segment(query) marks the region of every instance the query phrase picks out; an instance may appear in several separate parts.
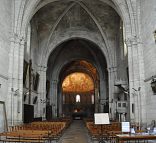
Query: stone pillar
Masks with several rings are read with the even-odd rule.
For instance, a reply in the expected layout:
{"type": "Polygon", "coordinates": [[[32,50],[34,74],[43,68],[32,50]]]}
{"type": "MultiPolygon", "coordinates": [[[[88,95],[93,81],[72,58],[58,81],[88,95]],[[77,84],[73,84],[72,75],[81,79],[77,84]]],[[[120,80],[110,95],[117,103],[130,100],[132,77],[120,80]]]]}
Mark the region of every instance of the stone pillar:
{"type": "Polygon", "coordinates": [[[99,101],[99,81],[94,81],[96,82],[95,87],[95,113],[98,113],[99,111],[99,106],[100,108],[99,101]]]}
{"type": "MultiPolygon", "coordinates": [[[[117,72],[116,67],[109,67],[108,71],[109,77],[109,101],[112,101],[113,98],[114,102],[116,100],[115,97],[116,99],[115,94],[115,88],[114,84],[115,86],[115,81],[117,77],[117,72]]],[[[113,118],[111,119],[115,119],[116,117],[116,102],[111,103],[109,104],[110,106],[109,107],[109,112],[111,107],[111,115],[109,115],[113,118]]]]}
{"type": "Polygon", "coordinates": [[[40,68],[39,66],[39,71],[38,71],[40,76],[39,79],[40,77],[39,82],[40,80],[38,91],[38,104],[37,102],[38,106],[37,104],[38,108],[38,112],[37,110],[38,114],[38,117],[42,117],[43,120],[45,120],[46,116],[46,67],[42,66],[40,68]]]}
{"type": "Polygon", "coordinates": [[[101,78],[100,83],[100,98],[101,100],[99,104],[100,104],[100,107],[99,112],[101,112],[101,114],[104,110],[104,103],[106,102],[107,94],[106,96],[107,92],[106,85],[106,80],[102,80],[101,78]]]}
{"type": "Polygon", "coordinates": [[[59,105],[58,109],[59,107],[59,117],[62,117],[62,106],[63,102],[62,101],[62,96],[61,98],[62,95],[60,93],[59,97],[60,95],[59,103],[58,107],[59,105]]]}
{"type": "Polygon", "coordinates": [[[19,96],[17,100],[17,114],[18,112],[17,117],[16,119],[17,119],[19,123],[24,122],[22,121],[23,119],[23,70],[24,54],[24,48],[25,42],[24,38],[21,38],[20,40],[19,55],[19,59],[18,57],[19,63],[19,67],[18,65],[19,69],[18,78],[18,82],[19,96]]]}
{"type": "Polygon", "coordinates": [[[58,100],[58,105],[59,113],[58,113],[60,118],[61,116],[62,118],[62,113],[63,99],[63,94],[60,86],[59,91],[59,96],[58,94],[59,97],[58,98],[59,102],[58,100]]]}
{"type": "Polygon", "coordinates": [[[11,38],[11,43],[9,55],[9,69],[8,76],[9,74],[8,82],[9,80],[8,87],[8,94],[6,102],[6,108],[7,112],[8,124],[11,125],[20,124],[22,121],[22,113],[23,109],[22,107],[23,89],[23,67],[24,49],[24,39],[20,37],[17,35],[15,35],[15,36],[11,38]]]}
{"type": "Polygon", "coordinates": [[[126,40],[126,42],[128,49],[128,55],[129,73],[129,81],[130,99],[130,115],[131,121],[134,121],[139,122],[142,118],[146,119],[146,112],[144,112],[144,118],[143,115],[138,113],[142,112],[143,102],[144,101],[140,100],[144,98],[145,91],[144,90],[144,73],[143,56],[142,49],[140,43],[141,43],[139,39],[137,37],[133,37],[126,40]],[[132,113],[132,103],[134,103],[135,107],[135,113],[132,113]],[[141,97],[143,97],[139,99],[139,102],[138,99],[141,94],[141,97]],[[139,87],[141,87],[140,91],[139,88],[139,87]]]}
{"type": "Polygon", "coordinates": [[[50,97],[52,108],[52,113],[53,117],[57,117],[57,109],[58,111],[57,107],[58,109],[57,100],[57,90],[58,86],[57,88],[58,82],[57,80],[53,80],[52,79],[51,84],[50,88],[51,86],[50,91],[50,97]]]}

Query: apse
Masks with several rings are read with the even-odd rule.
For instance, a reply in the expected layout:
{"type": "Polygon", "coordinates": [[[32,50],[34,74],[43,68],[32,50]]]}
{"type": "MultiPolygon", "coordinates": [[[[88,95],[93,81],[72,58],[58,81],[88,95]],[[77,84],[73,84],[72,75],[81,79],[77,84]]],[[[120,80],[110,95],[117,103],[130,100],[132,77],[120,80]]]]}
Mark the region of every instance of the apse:
{"type": "Polygon", "coordinates": [[[94,91],[94,86],[93,79],[87,74],[79,72],[74,72],[76,73],[72,73],[65,78],[62,84],[63,93],[82,93],[94,91]]]}
{"type": "Polygon", "coordinates": [[[70,72],[65,75],[65,76],[62,83],[62,96],[63,102],[62,100],[63,106],[62,110],[63,116],[71,116],[75,119],[76,118],[77,119],[87,117],[92,117],[94,113],[95,109],[94,101],[95,99],[95,89],[97,82],[96,83],[97,79],[98,76],[96,68],[91,64],[85,61],[81,60],[80,61],[78,60],[79,61],[74,61],[66,70],[70,72]]]}

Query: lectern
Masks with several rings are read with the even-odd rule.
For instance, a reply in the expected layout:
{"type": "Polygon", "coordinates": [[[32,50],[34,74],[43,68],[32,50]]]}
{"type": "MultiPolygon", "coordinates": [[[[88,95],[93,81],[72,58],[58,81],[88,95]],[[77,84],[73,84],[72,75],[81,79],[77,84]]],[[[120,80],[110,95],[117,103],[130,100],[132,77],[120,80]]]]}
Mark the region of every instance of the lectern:
{"type": "Polygon", "coordinates": [[[102,125],[106,124],[110,124],[109,117],[108,113],[95,113],[94,116],[94,123],[97,125],[101,125],[101,136],[99,137],[101,137],[99,141],[99,143],[105,143],[103,136],[103,130],[102,125]]]}

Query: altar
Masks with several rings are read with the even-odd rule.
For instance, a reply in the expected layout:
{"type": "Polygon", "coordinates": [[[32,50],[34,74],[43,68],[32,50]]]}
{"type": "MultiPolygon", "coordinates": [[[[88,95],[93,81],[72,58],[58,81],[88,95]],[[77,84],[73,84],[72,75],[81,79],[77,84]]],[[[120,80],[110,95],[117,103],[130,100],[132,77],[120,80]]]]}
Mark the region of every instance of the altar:
{"type": "Polygon", "coordinates": [[[85,116],[86,118],[86,115],[84,111],[82,110],[74,110],[74,112],[72,114],[72,118],[76,120],[83,119],[85,116]]]}

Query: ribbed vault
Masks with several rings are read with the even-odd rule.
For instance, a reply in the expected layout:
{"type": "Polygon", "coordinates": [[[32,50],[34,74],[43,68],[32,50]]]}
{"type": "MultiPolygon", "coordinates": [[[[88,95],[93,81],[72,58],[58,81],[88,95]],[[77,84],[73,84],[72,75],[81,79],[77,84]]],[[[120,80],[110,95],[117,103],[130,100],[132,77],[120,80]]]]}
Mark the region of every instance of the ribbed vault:
{"type": "Polygon", "coordinates": [[[90,31],[94,33],[97,33],[101,39],[103,44],[105,45],[103,48],[104,53],[108,63],[111,65],[109,66],[114,66],[114,62],[113,64],[114,59],[112,48],[110,43],[108,39],[109,37],[113,38],[113,35],[115,36],[116,31],[111,37],[107,32],[113,26],[115,30],[116,29],[114,24],[112,23],[119,23],[120,18],[116,12],[108,5],[99,1],[93,2],[89,5],[89,1],[82,2],[76,1],[65,1],[63,2],[58,1],[49,3],[43,7],[39,10],[37,12],[34,16],[33,20],[31,20],[35,22],[35,26],[39,27],[36,29],[38,34],[38,38],[41,44],[41,48],[40,50],[42,56],[37,60],[41,62],[39,63],[44,63],[45,61],[45,57],[49,56],[50,52],[54,49],[50,49],[50,44],[61,30],[64,34],[67,31],[71,30],[76,32],[80,29],[84,29],[86,31],[90,31]],[[99,11],[98,11],[94,9],[99,9],[99,11]],[[110,21],[110,23],[107,22],[110,21]],[[83,22],[86,21],[85,23],[83,22]]]}

